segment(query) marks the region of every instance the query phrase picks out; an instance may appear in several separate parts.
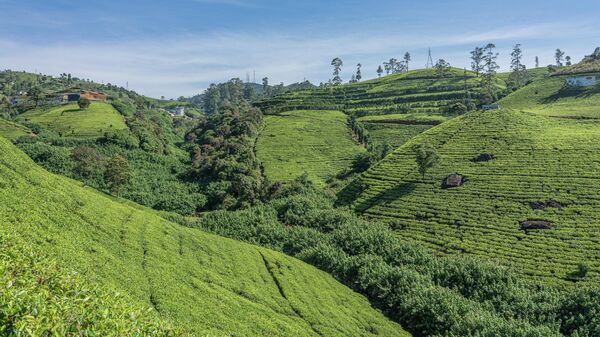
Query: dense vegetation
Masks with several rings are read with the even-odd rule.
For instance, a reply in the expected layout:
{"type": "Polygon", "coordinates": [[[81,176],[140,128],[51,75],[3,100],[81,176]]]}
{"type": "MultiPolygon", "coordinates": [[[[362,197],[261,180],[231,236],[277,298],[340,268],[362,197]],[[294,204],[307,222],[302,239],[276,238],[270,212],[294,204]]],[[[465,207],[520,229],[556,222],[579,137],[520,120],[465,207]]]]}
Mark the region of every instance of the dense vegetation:
{"type": "Polygon", "coordinates": [[[211,235],[195,229],[186,228],[159,218],[153,211],[113,200],[95,191],[44,171],[6,140],[0,138],[0,231],[0,242],[9,252],[3,250],[1,279],[14,286],[0,289],[0,298],[12,299],[0,307],[0,322],[7,319],[21,327],[37,328],[35,308],[39,308],[40,329],[46,327],[45,319],[55,322],[54,331],[72,331],[71,322],[82,322],[82,330],[91,319],[97,323],[87,333],[110,331],[109,335],[139,331],[164,331],[154,314],[138,311],[137,307],[151,307],[161,318],[172,321],[174,327],[181,328],[193,335],[286,335],[290,336],[407,335],[401,328],[370,307],[368,301],[337,282],[329,275],[283,254],[211,235]],[[72,277],[60,272],[67,266],[81,277],[72,277]],[[103,288],[121,292],[125,298],[113,297],[103,288]],[[38,255],[41,251],[51,258],[59,269],[38,255]],[[87,284],[97,287],[87,293],[83,290],[87,284]],[[16,263],[6,264],[14,256],[16,263]],[[22,268],[31,263],[31,268],[22,268]]]}
{"type": "Polygon", "coordinates": [[[429,250],[409,239],[397,234],[385,224],[368,223],[347,210],[333,208],[333,199],[315,189],[304,176],[286,187],[277,199],[266,205],[236,212],[215,212],[207,215],[200,221],[179,220],[190,226],[196,226],[223,235],[272,248],[300,258],[329,272],[352,288],[368,296],[371,302],[418,336],[595,336],[600,330],[597,318],[600,293],[597,288],[581,287],[572,292],[530,282],[511,270],[489,262],[468,257],[439,257],[429,250]]]}

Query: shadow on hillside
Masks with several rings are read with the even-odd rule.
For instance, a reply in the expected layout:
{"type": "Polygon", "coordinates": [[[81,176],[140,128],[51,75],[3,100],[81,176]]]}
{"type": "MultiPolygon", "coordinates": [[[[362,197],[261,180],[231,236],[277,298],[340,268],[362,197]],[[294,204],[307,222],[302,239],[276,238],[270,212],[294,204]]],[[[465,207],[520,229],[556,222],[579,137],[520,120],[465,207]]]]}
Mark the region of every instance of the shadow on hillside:
{"type": "Polygon", "coordinates": [[[564,87],[552,95],[545,98],[541,99],[541,103],[546,104],[554,103],[560,99],[565,98],[573,98],[577,99],[588,98],[592,96],[600,93],[600,86],[593,87],[564,87]]]}
{"type": "Polygon", "coordinates": [[[416,183],[410,182],[403,182],[396,185],[356,205],[356,211],[363,212],[373,207],[385,204],[389,202],[403,197],[413,192],[416,188],[416,183]]]}

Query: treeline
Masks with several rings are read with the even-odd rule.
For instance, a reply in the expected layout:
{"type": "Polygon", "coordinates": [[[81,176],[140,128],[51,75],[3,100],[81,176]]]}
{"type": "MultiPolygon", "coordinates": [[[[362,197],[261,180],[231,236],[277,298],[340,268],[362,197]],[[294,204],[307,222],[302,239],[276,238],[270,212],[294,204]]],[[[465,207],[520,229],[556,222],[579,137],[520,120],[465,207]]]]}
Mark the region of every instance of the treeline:
{"type": "Polygon", "coordinates": [[[600,311],[600,292],[597,288],[579,287],[567,290],[531,283],[509,269],[490,262],[468,257],[441,257],[393,231],[395,224],[375,224],[366,222],[347,210],[333,208],[333,199],[316,189],[304,176],[280,190],[269,203],[236,212],[219,211],[210,213],[198,222],[178,221],[221,235],[274,249],[299,258],[330,273],[343,283],[368,297],[373,304],[417,336],[599,336],[600,326],[597,315],[600,311]]]}

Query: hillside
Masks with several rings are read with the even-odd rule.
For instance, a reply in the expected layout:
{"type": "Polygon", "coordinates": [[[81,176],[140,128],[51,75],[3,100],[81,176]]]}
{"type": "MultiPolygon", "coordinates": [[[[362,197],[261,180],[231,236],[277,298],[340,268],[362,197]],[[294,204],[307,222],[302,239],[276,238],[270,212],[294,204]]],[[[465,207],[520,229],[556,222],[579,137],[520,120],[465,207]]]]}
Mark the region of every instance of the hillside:
{"type": "Polygon", "coordinates": [[[0,119],[0,136],[13,140],[18,138],[24,136],[31,134],[31,130],[24,126],[14,122],[1,118],[0,119]]]}
{"type": "MultiPolygon", "coordinates": [[[[285,335],[290,336],[405,335],[402,329],[371,308],[366,299],[354,293],[323,272],[282,254],[208,234],[168,222],[143,209],[116,202],[90,189],[79,186],[73,181],[48,173],[40,168],[6,140],[0,138],[0,216],[3,220],[0,226],[1,237],[16,236],[57,261],[60,266],[78,272],[85,281],[121,292],[135,305],[151,307],[161,316],[194,335],[285,335]]],[[[60,316],[70,314],[59,310],[54,319],[58,329],[69,323],[60,316]]],[[[24,320],[45,320],[47,315],[29,316],[26,312],[18,317],[24,320]]],[[[17,247],[17,251],[26,251],[26,248],[17,247]]]]}
{"type": "Polygon", "coordinates": [[[465,253],[496,259],[535,279],[598,282],[600,278],[600,252],[597,247],[600,237],[600,218],[597,212],[600,202],[597,193],[600,187],[600,120],[600,87],[563,89],[566,76],[539,80],[500,101],[504,110],[470,113],[428,130],[398,149],[339,194],[341,203],[348,203],[357,211],[370,218],[390,220],[400,235],[414,239],[445,254],[465,253]],[[429,172],[423,180],[417,172],[412,145],[426,142],[432,144],[442,156],[443,163],[429,172]],[[467,182],[459,187],[442,189],[442,179],[455,172],[465,175],[467,182]],[[538,226],[551,229],[531,229],[538,226]]]}
{"type": "Polygon", "coordinates": [[[344,169],[351,166],[352,161],[359,153],[364,152],[364,148],[353,142],[350,131],[347,127],[347,118],[343,113],[336,111],[293,111],[265,117],[263,129],[257,141],[256,148],[256,154],[264,167],[266,176],[270,179],[276,181],[291,181],[306,172],[310,179],[321,185],[344,169]]]}
{"type": "Polygon", "coordinates": [[[109,103],[93,102],[89,108],[82,110],[75,104],[45,107],[28,111],[19,116],[19,119],[38,124],[46,127],[51,130],[67,137],[90,138],[102,136],[105,132],[110,131],[125,130],[127,127],[121,114],[109,103]]]}

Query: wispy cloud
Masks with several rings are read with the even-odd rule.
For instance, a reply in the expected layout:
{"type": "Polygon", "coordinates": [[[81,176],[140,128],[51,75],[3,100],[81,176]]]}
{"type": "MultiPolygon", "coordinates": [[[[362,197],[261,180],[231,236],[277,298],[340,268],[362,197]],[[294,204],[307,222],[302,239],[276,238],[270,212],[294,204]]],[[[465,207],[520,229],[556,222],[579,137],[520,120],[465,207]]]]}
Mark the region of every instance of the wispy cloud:
{"type": "MultiPolygon", "coordinates": [[[[413,53],[414,64],[420,66],[425,63],[426,51],[428,46],[436,47],[436,55],[442,55],[454,65],[467,66],[469,46],[485,42],[507,41],[514,43],[529,39],[539,39],[551,36],[550,32],[556,31],[556,25],[534,25],[506,28],[475,34],[463,34],[420,36],[407,33],[394,34],[395,38],[371,34],[350,34],[343,36],[305,36],[280,33],[246,34],[214,34],[201,36],[191,35],[167,39],[81,43],[56,43],[36,44],[13,40],[0,40],[0,64],[4,67],[54,74],[68,72],[75,76],[123,85],[128,81],[131,88],[148,95],[173,97],[198,93],[212,82],[220,82],[235,77],[245,78],[246,73],[256,69],[257,81],[267,75],[273,83],[301,81],[305,78],[315,82],[326,81],[330,72],[329,62],[332,57],[339,56],[346,62],[345,73],[347,78],[357,62],[361,62],[365,67],[363,71],[365,75],[375,75],[375,69],[382,61],[394,56],[399,57],[407,50],[413,53]]],[[[565,34],[585,34],[588,28],[570,29],[558,29],[565,34]]],[[[584,51],[578,51],[581,55],[571,54],[574,58],[583,56],[584,51]]],[[[207,1],[238,1],[234,0],[202,0],[207,1]]]]}

